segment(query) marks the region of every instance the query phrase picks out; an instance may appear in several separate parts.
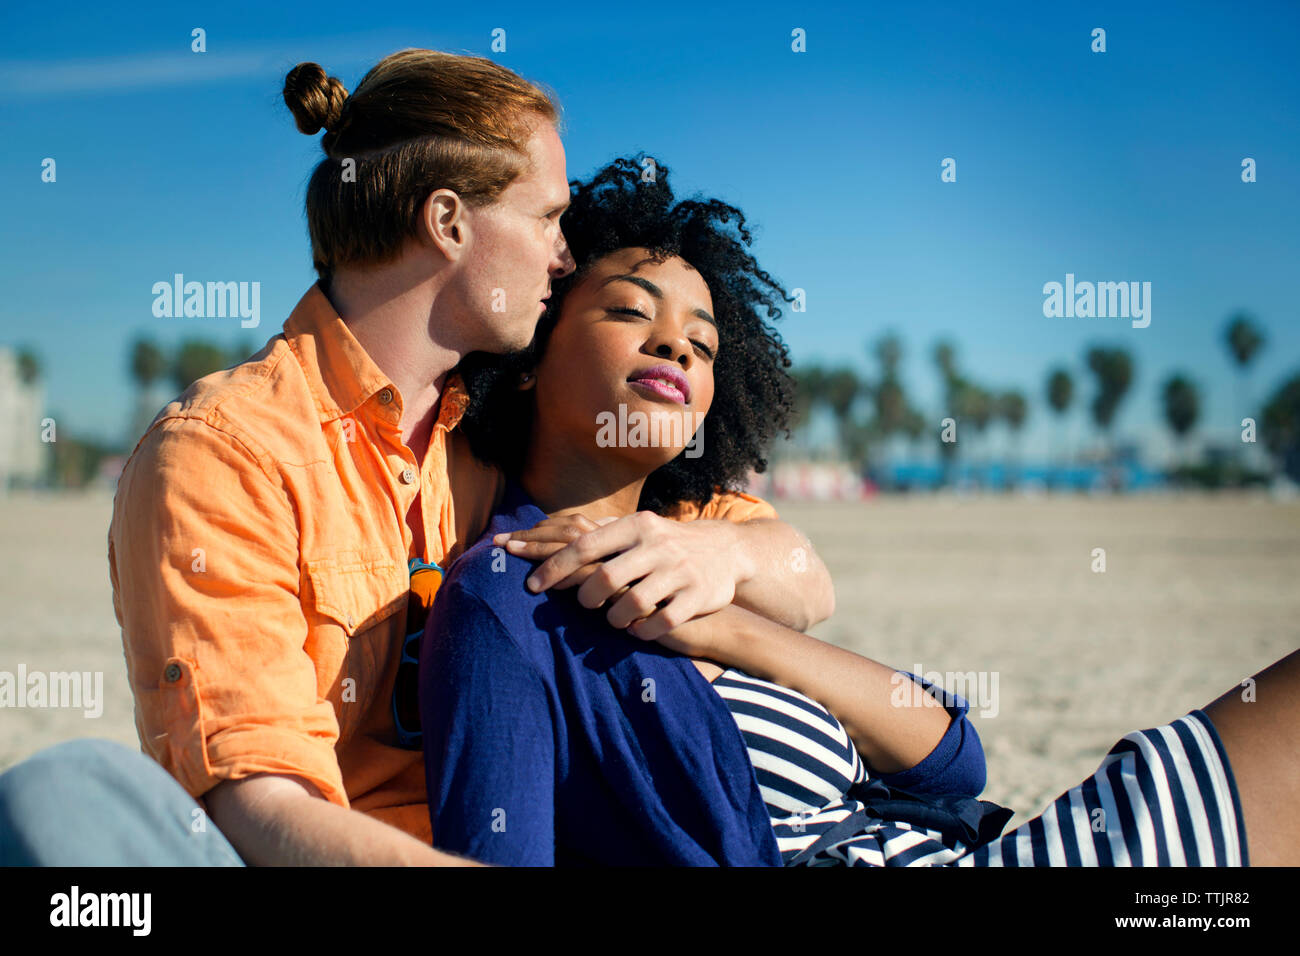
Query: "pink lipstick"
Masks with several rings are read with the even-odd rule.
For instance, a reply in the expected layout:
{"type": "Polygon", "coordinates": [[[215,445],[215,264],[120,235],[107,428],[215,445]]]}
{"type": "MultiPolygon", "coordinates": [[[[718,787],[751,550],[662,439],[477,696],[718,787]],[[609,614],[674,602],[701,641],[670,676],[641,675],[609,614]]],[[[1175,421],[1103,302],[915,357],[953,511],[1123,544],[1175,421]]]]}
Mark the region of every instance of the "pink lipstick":
{"type": "Polygon", "coordinates": [[[661,364],[636,373],[627,380],[631,383],[640,385],[667,399],[683,404],[688,403],[690,396],[690,386],[685,376],[675,365],[661,364]]]}

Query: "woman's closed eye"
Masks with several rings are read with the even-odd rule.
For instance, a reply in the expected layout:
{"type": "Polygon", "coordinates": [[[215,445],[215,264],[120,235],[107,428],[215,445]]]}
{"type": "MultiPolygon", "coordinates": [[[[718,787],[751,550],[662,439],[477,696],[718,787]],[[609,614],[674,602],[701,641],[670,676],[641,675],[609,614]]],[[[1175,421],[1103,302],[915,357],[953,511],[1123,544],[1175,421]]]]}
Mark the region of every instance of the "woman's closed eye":
{"type": "MultiPolygon", "coordinates": [[[[619,314],[633,315],[651,321],[651,317],[639,310],[631,307],[617,308],[612,307],[607,309],[608,312],[619,314]]],[[[698,347],[711,360],[715,358],[715,352],[704,343],[697,340],[691,339],[692,343],[698,347]]]]}

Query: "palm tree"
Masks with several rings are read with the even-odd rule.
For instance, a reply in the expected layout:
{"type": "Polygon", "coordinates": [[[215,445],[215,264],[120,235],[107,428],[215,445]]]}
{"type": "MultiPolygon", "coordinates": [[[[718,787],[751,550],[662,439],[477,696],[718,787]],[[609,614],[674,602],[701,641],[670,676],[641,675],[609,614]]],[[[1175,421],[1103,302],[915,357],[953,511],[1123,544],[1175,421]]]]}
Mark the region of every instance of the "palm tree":
{"type": "Polygon", "coordinates": [[[967,392],[966,406],[968,415],[980,440],[984,461],[984,469],[983,480],[987,480],[988,458],[988,445],[985,439],[987,429],[994,419],[996,409],[994,395],[981,385],[970,385],[967,392]]]}
{"type": "MultiPolygon", "coordinates": [[[[949,405],[950,413],[957,421],[959,426],[958,441],[961,441],[961,428],[966,427],[968,436],[971,431],[980,436],[983,435],[994,414],[993,400],[991,394],[982,387],[955,373],[953,378],[949,380],[949,405]]],[[[967,449],[974,444],[968,441],[967,449]]]]}
{"type": "Polygon", "coordinates": [[[1013,433],[1018,433],[1023,426],[1027,416],[1027,402],[1023,393],[1015,389],[1003,392],[998,398],[997,405],[998,414],[1006,423],[1013,433]]]}
{"type": "Polygon", "coordinates": [[[902,429],[909,441],[914,444],[922,438],[926,431],[928,423],[926,417],[917,409],[909,406],[905,414],[902,429]]]}
{"type": "Polygon", "coordinates": [[[996,410],[993,394],[982,386],[967,382],[967,413],[971,418],[977,430],[982,433],[993,420],[996,410]]]}
{"type": "Polygon", "coordinates": [[[876,416],[875,429],[882,438],[887,439],[892,435],[904,430],[908,408],[906,397],[901,384],[895,379],[885,379],[874,390],[876,405],[876,416]]]}
{"type": "MultiPolygon", "coordinates": [[[[1011,439],[1011,443],[1015,448],[1014,454],[1008,456],[1010,465],[1018,464],[1019,456],[1019,437],[1027,416],[1028,407],[1024,394],[1018,390],[1013,389],[1002,392],[997,398],[996,407],[998,415],[1007,425],[1011,439]]],[[[1015,483],[1009,466],[1008,471],[1008,487],[1015,483]]]]}
{"type": "Polygon", "coordinates": [[[1069,460],[1069,442],[1065,430],[1064,415],[1072,404],[1074,388],[1073,378],[1065,368],[1058,366],[1049,371],[1046,386],[1046,395],[1048,404],[1055,414],[1066,452],[1064,457],[1069,460]]]}
{"type": "Polygon", "coordinates": [[[877,340],[872,349],[880,366],[880,380],[873,393],[875,401],[875,418],[871,425],[871,430],[878,441],[887,444],[892,436],[905,430],[908,405],[905,391],[898,377],[898,369],[903,353],[902,345],[897,335],[890,333],[877,340]]]}
{"type": "Polygon", "coordinates": [[[1061,416],[1068,410],[1073,398],[1073,380],[1069,372],[1060,366],[1050,372],[1048,377],[1046,391],[1048,403],[1057,416],[1061,416]]]}
{"type": "Polygon", "coordinates": [[[793,369],[791,373],[796,383],[795,398],[791,427],[797,429],[807,424],[815,409],[823,403],[825,374],[820,365],[803,365],[793,369]]]}
{"type": "Polygon", "coordinates": [[[825,377],[825,402],[836,417],[837,421],[842,421],[849,413],[854,403],[862,392],[862,383],[855,372],[849,368],[832,369],[825,377]]]}
{"type": "Polygon", "coordinates": [[[17,352],[16,359],[19,377],[22,384],[29,386],[35,383],[41,376],[42,369],[40,361],[36,354],[29,348],[22,348],[17,352]]]}
{"type": "Polygon", "coordinates": [[[952,381],[956,376],[956,351],[952,343],[946,340],[941,340],[934,346],[933,355],[934,360],[940,371],[945,383],[952,381]]]}
{"type": "Polygon", "coordinates": [[[1199,401],[1196,386],[1179,372],[1167,379],[1162,389],[1163,408],[1167,423],[1185,452],[1186,435],[1195,424],[1199,415],[1199,401]]]}
{"type": "Polygon", "coordinates": [[[226,351],[220,346],[204,340],[191,339],[183,342],[174,357],[169,371],[173,382],[181,392],[185,391],[194,382],[212,372],[227,368],[229,361],[226,351]]]}
{"type": "Polygon", "coordinates": [[[146,390],[167,372],[167,361],[165,355],[152,340],[141,337],[134,342],[131,353],[130,366],[132,376],[140,390],[146,390]]]}
{"type": "Polygon", "coordinates": [[[1224,334],[1225,342],[1237,366],[1238,372],[1238,405],[1242,415],[1246,414],[1250,403],[1246,397],[1246,386],[1245,379],[1248,367],[1255,357],[1265,344],[1266,340],[1262,332],[1249,314],[1243,311],[1239,311],[1230,318],[1224,334]]]}
{"type": "Polygon", "coordinates": [[[131,448],[146,431],[166,399],[160,394],[157,386],[166,380],[169,366],[168,359],[160,348],[149,338],[139,337],[132,345],[129,358],[129,371],[137,387],[135,408],[130,419],[126,445],[131,448]]]}
{"type": "Polygon", "coordinates": [[[950,442],[944,441],[943,430],[939,429],[935,433],[942,465],[942,485],[947,486],[952,485],[957,453],[956,441],[950,442]]]}
{"type": "Polygon", "coordinates": [[[842,453],[857,467],[865,456],[868,437],[865,431],[856,427],[852,417],[853,406],[866,391],[866,385],[851,368],[838,368],[827,373],[824,382],[824,402],[835,418],[842,453]]]}
{"type": "MultiPolygon", "coordinates": [[[[956,397],[960,380],[956,367],[956,348],[949,340],[939,340],[933,347],[932,357],[939,371],[944,387],[944,411],[940,418],[959,419],[956,397]]],[[[943,465],[943,485],[952,484],[958,450],[956,442],[944,442],[943,437],[943,430],[938,431],[939,450],[943,465]]],[[[956,437],[960,441],[960,428],[956,437]]]]}
{"type": "Polygon", "coordinates": [[[1296,374],[1280,386],[1262,407],[1260,419],[1260,433],[1262,441],[1273,455],[1280,470],[1294,481],[1300,482],[1300,374],[1296,374]]]}
{"type": "Polygon", "coordinates": [[[261,346],[258,345],[256,338],[250,337],[245,337],[233,347],[231,352],[232,360],[243,361],[257,352],[261,346]]]}
{"type": "Polygon", "coordinates": [[[1087,353],[1087,365],[1097,378],[1097,393],[1090,407],[1094,421],[1106,438],[1108,453],[1113,452],[1110,430],[1118,407],[1127,393],[1133,378],[1133,362],[1128,352],[1120,348],[1093,347],[1087,353]]]}
{"type": "Polygon", "coordinates": [[[897,335],[891,332],[878,339],[874,346],[874,352],[881,369],[881,375],[883,379],[896,378],[897,369],[903,354],[903,350],[901,342],[897,335]]]}
{"type": "Polygon", "coordinates": [[[1264,337],[1250,315],[1244,312],[1238,312],[1231,318],[1225,332],[1225,340],[1237,364],[1242,367],[1247,366],[1265,343],[1264,337]]]}

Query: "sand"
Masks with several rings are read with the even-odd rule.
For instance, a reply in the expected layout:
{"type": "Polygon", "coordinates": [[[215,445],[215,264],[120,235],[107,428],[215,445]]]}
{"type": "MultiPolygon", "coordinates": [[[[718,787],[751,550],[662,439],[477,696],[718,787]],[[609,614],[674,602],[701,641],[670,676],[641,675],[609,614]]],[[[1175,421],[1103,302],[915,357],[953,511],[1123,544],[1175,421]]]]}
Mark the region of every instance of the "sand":
{"type": "MultiPolygon", "coordinates": [[[[1109,747],[1126,732],[1167,722],[1206,703],[1300,645],[1300,505],[1256,497],[978,497],[926,496],[851,503],[776,503],[783,518],[805,531],[830,569],[836,587],[837,613],[811,633],[904,670],[983,674],[992,699],[976,699],[987,715],[972,715],[988,756],[988,784],[983,797],[1017,809],[1012,827],[1038,813],[1058,794],[1091,774],[1109,747]],[[1093,572],[1095,548],[1105,548],[1106,571],[1093,572]]],[[[111,495],[96,491],[85,495],[14,494],[0,500],[0,593],[9,612],[0,626],[0,671],[86,671],[103,673],[102,715],[88,718],[83,709],[0,708],[0,770],[62,739],[94,735],[138,747],[106,562],[111,495]]]]}

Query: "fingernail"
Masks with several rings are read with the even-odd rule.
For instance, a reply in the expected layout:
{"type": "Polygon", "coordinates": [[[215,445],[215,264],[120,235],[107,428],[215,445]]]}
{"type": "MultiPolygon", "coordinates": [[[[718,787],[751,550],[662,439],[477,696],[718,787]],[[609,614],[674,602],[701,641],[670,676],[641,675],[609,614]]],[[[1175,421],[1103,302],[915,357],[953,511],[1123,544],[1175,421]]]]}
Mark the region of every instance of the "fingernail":
{"type": "Polygon", "coordinates": [[[505,547],[508,549],[518,549],[524,547],[524,542],[522,541],[512,539],[506,542],[505,547]]]}
{"type": "Polygon", "coordinates": [[[538,580],[534,577],[529,577],[526,582],[527,587],[534,592],[538,590],[538,580]]]}

